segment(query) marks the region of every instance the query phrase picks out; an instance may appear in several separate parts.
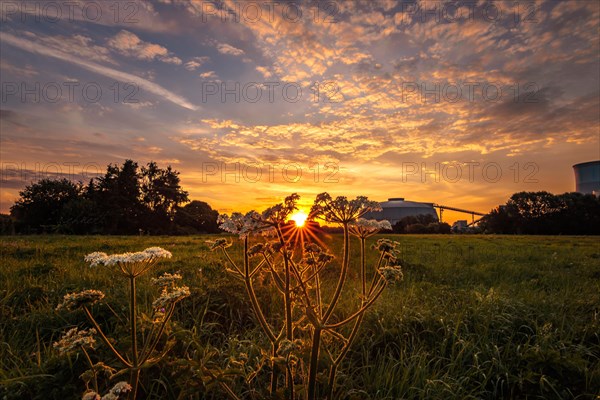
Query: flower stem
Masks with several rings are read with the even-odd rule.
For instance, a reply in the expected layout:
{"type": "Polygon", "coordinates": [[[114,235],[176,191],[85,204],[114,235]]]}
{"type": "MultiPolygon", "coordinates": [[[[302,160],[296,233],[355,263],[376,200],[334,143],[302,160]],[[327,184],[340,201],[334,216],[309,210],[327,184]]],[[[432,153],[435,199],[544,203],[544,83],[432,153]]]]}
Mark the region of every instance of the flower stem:
{"type": "Polygon", "coordinates": [[[309,369],[308,386],[308,400],[316,400],[316,384],[318,365],[319,354],[320,344],[321,328],[316,327],[314,331],[312,341],[312,345],[309,369]]]}
{"type": "Polygon", "coordinates": [[[348,224],[343,222],[344,240],[343,257],[342,266],[338,283],[336,288],[332,299],[323,317],[323,323],[326,323],[329,318],[333,312],[341,294],[344,284],[346,280],[347,273],[349,260],[349,237],[348,224]]]}
{"type": "Polygon", "coordinates": [[[365,238],[361,236],[360,240],[361,244],[361,275],[362,287],[362,291],[363,299],[366,295],[366,267],[365,242],[365,238]]]}
{"type": "Polygon", "coordinates": [[[96,321],[93,317],[88,308],[84,306],[83,309],[87,316],[89,321],[94,325],[94,327],[100,335],[101,338],[104,344],[106,344],[113,353],[122,364],[129,368],[133,365],[124,359],[124,358],[114,347],[104,333],[96,321]]]}
{"type": "Polygon", "coordinates": [[[86,358],[86,359],[90,366],[93,375],[94,383],[94,389],[97,394],[98,392],[98,383],[96,371],[87,351],[86,351],[84,346],[80,346],[86,358]]]}
{"type": "Polygon", "coordinates": [[[131,372],[132,390],[132,398],[136,400],[139,376],[140,372],[138,363],[137,340],[137,319],[136,296],[136,277],[132,274],[130,277],[130,322],[132,354],[132,368],[131,372]]]}

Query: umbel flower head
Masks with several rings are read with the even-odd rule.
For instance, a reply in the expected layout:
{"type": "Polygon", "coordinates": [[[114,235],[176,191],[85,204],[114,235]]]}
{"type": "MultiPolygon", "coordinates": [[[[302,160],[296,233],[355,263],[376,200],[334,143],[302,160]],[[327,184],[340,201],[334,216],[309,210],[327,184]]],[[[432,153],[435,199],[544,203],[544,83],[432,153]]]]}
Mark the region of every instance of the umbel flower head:
{"type": "Polygon", "coordinates": [[[190,291],[187,286],[175,287],[177,286],[168,287],[164,286],[161,295],[152,303],[154,310],[160,310],[165,308],[168,306],[180,301],[186,297],[190,296],[190,291]]]}
{"type": "Polygon", "coordinates": [[[78,349],[81,347],[87,347],[92,348],[95,343],[95,340],[93,336],[98,332],[92,328],[88,330],[78,330],[78,328],[72,328],[63,335],[59,341],[53,343],[53,347],[58,350],[62,354],[66,354],[78,349]]]}
{"type": "MultiPolygon", "coordinates": [[[[245,214],[234,212],[230,216],[226,214],[220,215],[218,219],[219,227],[223,230],[238,235],[243,239],[254,233],[260,233],[264,235],[269,235],[275,232],[275,226],[282,224],[288,221],[289,217],[297,209],[297,202],[301,196],[295,193],[284,198],[284,202],[268,208],[261,213],[255,211],[251,211],[245,214]]],[[[213,241],[215,247],[223,247],[218,245],[213,241]]]]}
{"type": "Polygon", "coordinates": [[[181,275],[177,273],[173,274],[165,272],[164,274],[157,278],[153,278],[152,277],[151,282],[155,285],[162,288],[169,287],[173,287],[175,284],[175,282],[182,279],[181,275]]]}
{"type": "Polygon", "coordinates": [[[300,198],[299,194],[293,193],[292,195],[288,196],[284,199],[284,202],[268,208],[264,211],[261,215],[262,220],[267,224],[272,225],[282,224],[288,221],[289,217],[294,211],[298,209],[297,203],[300,198]]]}
{"type": "Polygon", "coordinates": [[[334,199],[327,193],[318,194],[310,211],[310,217],[314,219],[319,218],[329,222],[346,224],[357,220],[368,212],[382,210],[379,202],[369,201],[367,197],[361,196],[349,201],[346,196],[339,196],[334,199]]]}
{"type": "Polygon", "coordinates": [[[245,214],[237,212],[232,213],[230,217],[226,214],[219,215],[218,221],[220,229],[237,235],[241,238],[245,238],[250,234],[258,231],[265,227],[261,220],[261,215],[255,211],[251,211],[245,214]]]}
{"type": "Polygon", "coordinates": [[[213,241],[206,241],[206,242],[209,246],[210,251],[214,250],[219,249],[224,249],[231,246],[233,244],[224,238],[220,238],[213,241]]]}
{"type": "Polygon", "coordinates": [[[78,309],[84,306],[90,306],[103,299],[105,296],[103,292],[96,290],[85,290],[80,292],[67,294],[63,297],[63,302],[59,304],[56,308],[56,310],[67,309],[65,310],[72,311],[78,309]]]}
{"type": "Polygon", "coordinates": [[[403,274],[400,266],[396,265],[390,265],[379,268],[379,272],[388,283],[392,283],[403,280],[403,274]]]}
{"type": "Polygon", "coordinates": [[[135,277],[144,273],[161,258],[170,258],[173,256],[170,252],[159,247],[151,247],[139,252],[130,252],[119,254],[107,255],[106,253],[98,252],[91,253],[85,256],[84,260],[90,263],[91,268],[99,265],[110,266],[117,266],[122,274],[129,277],[135,277]]]}
{"type": "Polygon", "coordinates": [[[123,399],[130,393],[132,389],[131,385],[126,382],[122,381],[114,385],[107,394],[101,397],[99,394],[93,391],[89,391],[83,395],[82,400],[114,400],[123,399]]]}
{"type": "Polygon", "coordinates": [[[383,230],[392,230],[392,227],[389,221],[385,220],[379,221],[373,219],[369,220],[362,218],[360,218],[355,221],[350,223],[349,228],[350,233],[360,238],[366,238],[371,236],[383,230]]]}

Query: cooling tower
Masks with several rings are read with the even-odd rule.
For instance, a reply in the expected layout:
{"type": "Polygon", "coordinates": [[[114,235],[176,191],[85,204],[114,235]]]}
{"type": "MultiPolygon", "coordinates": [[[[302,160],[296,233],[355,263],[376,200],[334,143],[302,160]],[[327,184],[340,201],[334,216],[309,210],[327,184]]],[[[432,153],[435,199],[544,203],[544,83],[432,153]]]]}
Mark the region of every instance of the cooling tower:
{"type": "Polygon", "coordinates": [[[585,194],[593,194],[600,195],[600,161],[592,161],[590,162],[580,163],[573,166],[575,174],[576,186],[576,191],[585,194]]]}

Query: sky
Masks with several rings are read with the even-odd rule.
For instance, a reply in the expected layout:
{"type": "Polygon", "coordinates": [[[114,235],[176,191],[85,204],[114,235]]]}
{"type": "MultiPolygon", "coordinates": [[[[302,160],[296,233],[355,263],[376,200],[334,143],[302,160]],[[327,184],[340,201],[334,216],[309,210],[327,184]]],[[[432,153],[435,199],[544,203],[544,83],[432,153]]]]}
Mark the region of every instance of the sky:
{"type": "MultiPolygon", "coordinates": [[[[485,212],[505,202],[513,192],[546,190],[557,194],[576,190],[572,164],[600,159],[600,3],[596,1],[342,1],[212,1],[198,0],[116,1],[4,1],[0,2],[0,71],[1,75],[0,136],[1,189],[0,212],[7,212],[22,188],[39,179],[65,177],[86,182],[108,166],[131,158],[142,165],[150,161],[176,169],[191,199],[203,200],[222,212],[262,210],[296,191],[302,196],[301,205],[309,206],[318,192],[351,197],[362,195],[378,201],[398,197],[485,212]]],[[[445,211],[446,221],[471,217],[445,211]]]]}

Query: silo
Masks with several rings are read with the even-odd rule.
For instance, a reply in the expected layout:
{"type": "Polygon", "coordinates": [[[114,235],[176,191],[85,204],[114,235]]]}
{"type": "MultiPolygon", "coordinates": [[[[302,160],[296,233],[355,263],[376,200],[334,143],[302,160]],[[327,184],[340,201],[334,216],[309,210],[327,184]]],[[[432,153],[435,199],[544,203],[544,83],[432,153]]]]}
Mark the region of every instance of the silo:
{"type": "Polygon", "coordinates": [[[580,163],[573,166],[575,174],[576,186],[576,191],[585,194],[593,194],[600,195],[600,161],[592,161],[590,162],[580,163]]]}

